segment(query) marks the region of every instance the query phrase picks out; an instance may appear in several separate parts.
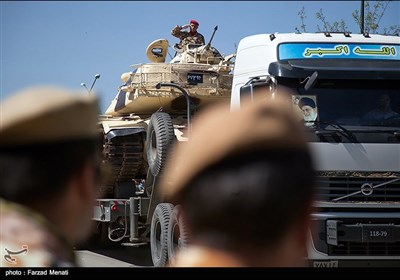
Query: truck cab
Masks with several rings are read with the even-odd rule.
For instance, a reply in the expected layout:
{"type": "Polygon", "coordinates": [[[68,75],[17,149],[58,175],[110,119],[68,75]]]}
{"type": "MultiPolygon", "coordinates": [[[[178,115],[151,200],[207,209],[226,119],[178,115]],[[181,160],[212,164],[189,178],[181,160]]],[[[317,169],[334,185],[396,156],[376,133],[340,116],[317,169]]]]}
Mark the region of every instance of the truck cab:
{"type": "Polygon", "coordinates": [[[314,227],[310,231],[307,256],[311,266],[318,267],[357,266],[400,266],[400,41],[400,37],[368,34],[332,33],[326,32],[313,34],[259,34],[243,38],[238,45],[235,64],[231,96],[231,110],[239,109],[244,98],[257,99],[252,94],[252,87],[262,84],[268,87],[272,95],[282,89],[289,93],[293,108],[304,114],[304,126],[308,134],[318,180],[315,207],[312,216],[314,227]]]}

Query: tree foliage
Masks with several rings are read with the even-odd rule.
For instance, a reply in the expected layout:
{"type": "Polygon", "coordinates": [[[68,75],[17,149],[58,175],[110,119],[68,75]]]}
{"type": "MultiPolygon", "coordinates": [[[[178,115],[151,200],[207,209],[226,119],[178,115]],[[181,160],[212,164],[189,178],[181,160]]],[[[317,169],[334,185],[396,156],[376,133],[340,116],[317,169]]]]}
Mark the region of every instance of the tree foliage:
{"type": "MultiPolygon", "coordinates": [[[[400,25],[393,25],[385,27],[381,27],[380,23],[391,1],[389,0],[379,0],[377,1],[365,1],[364,8],[364,31],[370,33],[375,33],[389,35],[396,35],[400,34],[400,25]]],[[[326,31],[333,32],[348,32],[349,30],[344,20],[342,19],[335,21],[331,23],[326,17],[322,9],[320,9],[315,15],[318,20],[322,25],[317,24],[317,28],[318,32],[322,32],[326,31]]],[[[301,21],[301,26],[294,28],[298,32],[307,32],[306,27],[305,20],[307,17],[306,12],[304,6],[298,13],[301,21]]],[[[352,13],[353,18],[358,26],[361,27],[361,14],[360,10],[355,9],[352,13]]]]}

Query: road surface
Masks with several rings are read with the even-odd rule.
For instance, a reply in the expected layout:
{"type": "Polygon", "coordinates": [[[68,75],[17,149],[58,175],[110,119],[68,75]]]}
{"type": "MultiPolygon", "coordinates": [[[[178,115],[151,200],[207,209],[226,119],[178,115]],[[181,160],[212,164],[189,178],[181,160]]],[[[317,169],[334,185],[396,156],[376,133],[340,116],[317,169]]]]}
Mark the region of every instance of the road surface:
{"type": "Polygon", "coordinates": [[[149,267],[153,266],[151,258],[150,249],[150,245],[135,247],[115,246],[115,248],[105,249],[87,248],[80,250],[75,251],[77,255],[77,260],[80,266],[85,267],[138,267],[136,266],[145,267],[149,267]]]}

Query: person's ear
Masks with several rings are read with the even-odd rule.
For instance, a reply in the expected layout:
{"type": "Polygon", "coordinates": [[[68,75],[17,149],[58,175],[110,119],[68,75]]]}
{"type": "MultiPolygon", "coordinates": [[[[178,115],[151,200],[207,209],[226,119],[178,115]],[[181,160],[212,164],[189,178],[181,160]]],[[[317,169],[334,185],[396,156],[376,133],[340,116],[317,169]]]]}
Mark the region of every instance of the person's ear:
{"type": "Polygon", "coordinates": [[[95,179],[95,169],[93,165],[90,161],[86,161],[83,165],[82,168],[77,176],[77,191],[79,196],[82,201],[90,202],[90,203],[94,200],[96,196],[95,179]]]}
{"type": "Polygon", "coordinates": [[[94,164],[89,160],[87,160],[82,167],[73,180],[73,202],[70,203],[71,207],[73,205],[75,209],[72,211],[72,217],[74,217],[74,233],[73,238],[74,242],[79,242],[87,238],[92,228],[92,220],[91,220],[97,192],[96,184],[97,184],[94,164]]]}
{"type": "Polygon", "coordinates": [[[311,218],[312,209],[311,205],[307,210],[306,212],[300,220],[299,223],[298,242],[300,246],[304,246],[304,248],[305,252],[306,252],[309,239],[309,234],[314,230],[314,226],[315,226],[311,218]]]}

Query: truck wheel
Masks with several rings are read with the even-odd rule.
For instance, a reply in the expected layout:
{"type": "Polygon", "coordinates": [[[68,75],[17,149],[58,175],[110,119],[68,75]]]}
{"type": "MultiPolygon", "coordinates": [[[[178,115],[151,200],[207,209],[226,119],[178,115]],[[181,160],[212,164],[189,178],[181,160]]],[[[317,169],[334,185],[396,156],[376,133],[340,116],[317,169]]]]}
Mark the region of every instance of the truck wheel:
{"type": "Polygon", "coordinates": [[[171,214],[173,209],[173,205],[169,203],[162,203],[157,205],[152,218],[150,234],[150,243],[152,260],[155,267],[164,267],[168,262],[168,230],[171,214]]]}
{"type": "Polygon", "coordinates": [[[154,176],[158,176],[166,162],[168,151],[175,138],[174,131],[171,118],[169,114],[162,112],[157,112],[152,115],[150,120],[147,132],[146,142],[146,146],[148,162],[151,172],[154,176]]]}
{"type": "Polygon", "coordinates": [[[184,218],[182,214],[182,206],[178,205],[174,207],[171,216],[168,231],[168,251],[169,261],[172,266],[175,261],[177,252],[182,249],[186,248],[188,244],[189,238],[189,234],[184,218]]]}

